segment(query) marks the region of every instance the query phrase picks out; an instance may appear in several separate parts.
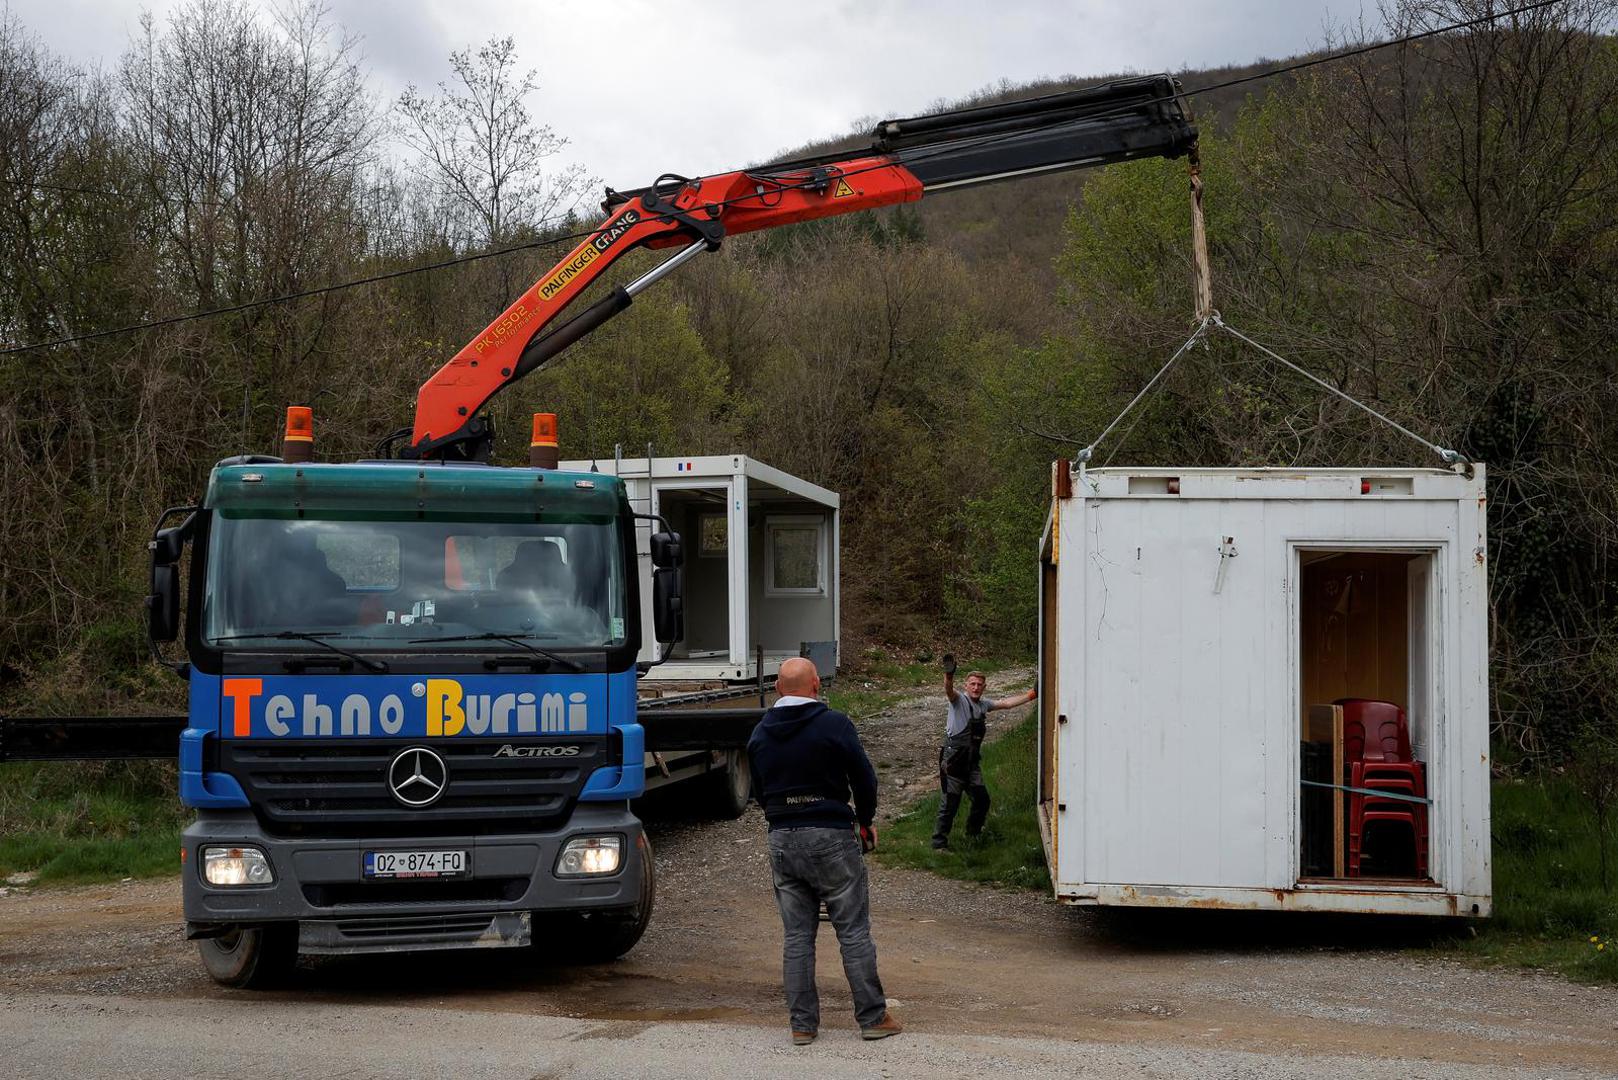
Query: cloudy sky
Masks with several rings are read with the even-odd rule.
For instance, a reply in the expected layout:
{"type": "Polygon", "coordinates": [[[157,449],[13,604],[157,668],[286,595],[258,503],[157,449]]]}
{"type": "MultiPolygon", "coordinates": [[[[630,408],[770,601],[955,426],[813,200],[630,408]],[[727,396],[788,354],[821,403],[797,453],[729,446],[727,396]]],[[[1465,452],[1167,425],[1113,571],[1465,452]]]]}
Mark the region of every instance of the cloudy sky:
{"type": "MultiPolygon", "coordinates": [[[[447,53],[502,34],[515,37],[521,62],[538,70],[542,87],[529,106],[570,142],[571,158],[616,187],[636,187],[667,171],[693,174],[739,167],[816,138],[844,133],[857,118],[915,113],[939,98],[955,98],[1001,80],[1202,67],[1291,55],[1321,45],[1328,28],[1360,20],[1361,0],[817,0],[658,0],[327,0],[333,20],[357,39],[379,101],[391,101],[408,84],[429,87],[448,76],[447,53]]],[[[143,9],[135,0],[0,0],[13,16],[52,48],[85,65],[115,66],[143,9]]],[[[144,6],[161,18],[175,0],[154,0],[144,6]]]]}

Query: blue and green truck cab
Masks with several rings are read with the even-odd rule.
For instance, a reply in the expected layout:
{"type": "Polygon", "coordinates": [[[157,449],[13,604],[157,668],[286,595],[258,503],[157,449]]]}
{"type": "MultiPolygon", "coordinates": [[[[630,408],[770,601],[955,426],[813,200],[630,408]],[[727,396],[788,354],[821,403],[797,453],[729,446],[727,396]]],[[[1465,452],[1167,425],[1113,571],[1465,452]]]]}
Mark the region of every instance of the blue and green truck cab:
{"type": "MultiPolygon", "coordinates": [[[[634,519],[621,482],[612,476],[446,462],[285,463],[274,458],[234,458],[213,469],[202,505],[169,511],[154,537],[149,615],[154,642],[183,638],[188,660],[173,665],[189,681],[189,715],[180,742],[180,795],[197,817],[183,834],[185,923],[211,976],[229,986],[263,985],[305,954],[528,945],[540,938],[581,960],[614,958],[635,945],[650,918],[655,888],[649,847],[629,803],[645,788],[644,735],[636,717],[637,656],[642,640],[634,519]]],[[[652,614],[662,643],[681,637],[680,539],[661,531],[652,536],[652,614]]]]}

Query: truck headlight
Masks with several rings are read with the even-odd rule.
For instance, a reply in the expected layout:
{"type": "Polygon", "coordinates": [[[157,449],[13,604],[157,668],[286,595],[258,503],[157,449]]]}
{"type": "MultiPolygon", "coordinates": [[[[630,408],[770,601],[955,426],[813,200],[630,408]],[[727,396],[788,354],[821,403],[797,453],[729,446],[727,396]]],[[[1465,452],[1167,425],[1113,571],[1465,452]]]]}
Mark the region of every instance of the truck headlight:
{"type": "Polygon", "coordinates": [[[261,850],[251,847],[206,847],[203,851],[203,875],[206,882],[212,885],[223,887],[273,884],[275,879],[273,871],[267,858],[261,850]]]}
{"type": "Polygon", "coordinates": [[[582,876],[611,874],[617,872],[621,864],[623,837],[615,835],[578,837],[573,838],[565,845],[556,865],[556,874],[560,877],[582,876]]]}

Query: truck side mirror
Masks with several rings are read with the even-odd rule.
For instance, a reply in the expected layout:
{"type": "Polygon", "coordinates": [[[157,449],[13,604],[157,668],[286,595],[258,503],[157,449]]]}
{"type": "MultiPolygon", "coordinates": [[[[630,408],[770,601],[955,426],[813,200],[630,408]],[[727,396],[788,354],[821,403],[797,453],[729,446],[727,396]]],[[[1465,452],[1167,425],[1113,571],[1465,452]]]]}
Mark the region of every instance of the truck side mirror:
{"type": "Polygon", "coordinates": [[[150,580],[150,592],[146,599],[149,632],[153,641],[172,642],[178,637],[180,613],[180,578],[177,564],[183,550],[184,538],[181,528],[160,529],[149,545],[152,560],[150,580]]]}
{"type": "Polygon", "coordinates": [[[652,534],[650,541],[650,551],[653,565],[660,569],[677,569],[683,565],[683,542],[679,533],[663,531],[652,534]]]}
{"type": "Polygon", "coordinates": [[[160,529],[149,545],[154,565],[161,563],[172,565],[178,562],[183,552],[184,538],[181,527],[160,529]]]}
{"type": "Polygon", "coordinates": [[[154,641],[171,642],[178,637],[180,600],[179,572],[176,565],[154,563],[151,572],[151,591],[146,600],[150,636],[154,641]]]}
{"type": "Polygon", "coordinates": [[[682,572],[677,566],[669,567],[659,566],[653,573],[653,614],[656,640],[662,644],[671,644],[682,639],[684,632],[684,618],[682,572]]]}

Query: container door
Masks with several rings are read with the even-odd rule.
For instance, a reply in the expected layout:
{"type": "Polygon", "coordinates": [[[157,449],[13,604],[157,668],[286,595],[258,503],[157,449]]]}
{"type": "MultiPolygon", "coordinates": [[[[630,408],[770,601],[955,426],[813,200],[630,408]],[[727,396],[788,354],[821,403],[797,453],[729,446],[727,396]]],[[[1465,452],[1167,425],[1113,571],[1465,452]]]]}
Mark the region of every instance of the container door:
{"type": "Polygon", "coordinates": [[[1407,563],[1407,606],[1410,616],[1408,632],[1409,684],[1407,708],[1410,736],[1415,759],[1427,762],[1434,762],[1432,732],[1433,704],[1433,672],[1434,652],[1432,647],[1435,624],[1430,616],[1433,575],[1433,558],[1416,558],[1407,563]]]}
{"type": "MultiPolygon", "coordinates": [[[[1279,729],[1270,691],[1273,679],[1285,680],[1288,662],[1276,615],[1286,606],[1279,580],[1265,573],[1265,512],[1258,500],[1182,500],[1172,497],[1094,500],[1085,510],[1085,550],[1061,565],[1084,575],[1083,641],[1069,644],[1082,655],[1082,712],[1060,737],[1064,779],[1074,771],[1065,758],[1074,742],[1081,746],[1083,863],[1085,884],[1229,887],[1267,886],[1291,869],[1271,867],[1267,840],[1268,762],[1279,729]]],[[[1063,790],[1068,815],[1077,799],[1063,790]]]]}

